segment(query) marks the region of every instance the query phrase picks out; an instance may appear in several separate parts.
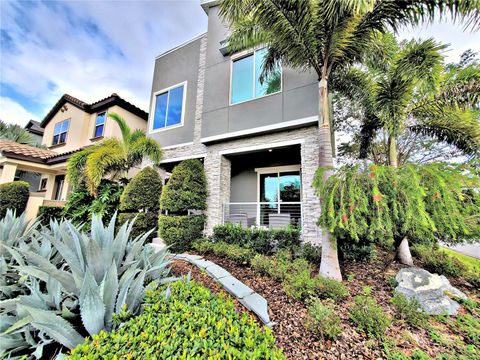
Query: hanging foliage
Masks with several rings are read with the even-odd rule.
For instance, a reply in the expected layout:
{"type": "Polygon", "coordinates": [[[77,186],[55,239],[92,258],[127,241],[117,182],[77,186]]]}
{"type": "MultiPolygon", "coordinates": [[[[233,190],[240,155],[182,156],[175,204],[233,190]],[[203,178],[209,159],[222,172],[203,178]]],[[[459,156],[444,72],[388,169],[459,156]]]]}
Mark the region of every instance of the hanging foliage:
{"type": "Polygon", "coordinates": [[[439,163],[425,165],[411,164],[404,165],[396,169],[392,167],[371,165],[367,170],[361,170],[359,166],[339,168],[325,183],[323,179],[324,169],[320,168],[317,172],[314,185],[321,200],[322,213],[318,221],[319,226],[331,232],[336,238],[349,242],[366,241],[384,243],[394,240],[397,246],[405,236],[413,243],[441,241],[451,244],[467,241],[480,241],[480,179],[468,165],[455,165],[439,163]]]}

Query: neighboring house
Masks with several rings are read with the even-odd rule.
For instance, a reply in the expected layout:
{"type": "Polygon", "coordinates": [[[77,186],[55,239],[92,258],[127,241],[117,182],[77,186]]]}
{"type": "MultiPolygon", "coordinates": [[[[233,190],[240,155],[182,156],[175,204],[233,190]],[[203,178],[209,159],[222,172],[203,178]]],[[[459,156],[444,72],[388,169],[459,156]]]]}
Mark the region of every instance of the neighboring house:
{"type": "Polygon", "coordinates": [[[164,151],[164,159],[162,165],[167,173],[183,159],[198,158],[204,162],[208,185],[208,203],[206,233],[211,233],[214,225],[231,222],[248,226],[254,224],[267,227],[277,227],[289,224],[301,227],[303,240],[317,242],[320,229],[315,225],[320,213],[319,201],[312,186],[313,178],[318,166],[318,84],[316,75],[312,72],[300,73],[287,68],[280,69],[262,85],[258,79],[264,52],[261,48],[234,54],[227,54],[225,43],[228,36],[228,30],[221,21],[216,1],[201,1],[201,5],[208,15],[208,32],[156,57],[149,120],[148,135],[160,143],[164,151]]]}
{"type": "Polygon", "coordinates": [[[37,143],[38,144],[42,144],[43,137],[44,131],[45,130],[41,125],[40,121],[30,120],[25,127],[25,128],[35,139],[37,143]]]}
{"type": "Polygon", "coordinates": [[[115,94],[91,104],[84,102],[67,94],[63,95],[40,123],[30,121],[26,128],[31,132],[43,129],[43,136],[41,142],[42,147],[37,147],[19,144],[8,140],[0,140],[0,184],[20,179],[28,181],[31,179],[31,194],[27,208],[28,218],[36,217],[39,205],[63,205],[69,191],[70,187],[65,178],[67,160],[73,153],[91,145],[104,138],[111,137],[121,137],[121,133],[117,124],[106,116],[108,112],[114,112],[122,116],[132,129],[146,129],[149,114],[115,94]]]}

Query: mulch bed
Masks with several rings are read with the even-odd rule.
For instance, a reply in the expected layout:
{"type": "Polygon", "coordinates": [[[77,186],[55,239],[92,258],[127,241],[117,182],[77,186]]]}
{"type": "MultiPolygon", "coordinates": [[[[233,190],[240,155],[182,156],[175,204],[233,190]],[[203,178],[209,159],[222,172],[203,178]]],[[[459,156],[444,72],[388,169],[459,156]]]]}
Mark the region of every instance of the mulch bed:
{"type": "MultiPolygon", "coordinates": [[[[284,291],[281,283],[260,274],[249,267],[238,264],[230,260],[210,255],[205,255],[206,259],[210,260],[223,267],[233,275],[264,297],[268,302],[271,320],[276,323],[273,330],[277,343],[283,350],[288,359],[377,359],[386,357],[383,346],[380,341],[369,338],[361,332],[356,330],[356,326],[349,319],[348,309],[353,305],[355,295],[361,294],[363,287],[368,286],[372,288],[372,295],[382,307],[387,314],[394,315],[394,307],[389,301],[393,295],[393,290],[388,281],[402,268],[399,264],[389,261],[385,256],[372,263],[349,263],[342,266],[342,272],[345,278],[344,282],[347,286],[350,293],[349,297],[337,303],[338,307],[338,313],[342,319],[343,334],[337,341],[324,341],[309,330],[305,325],[307,314],[307,306],[303,302],[288,297],[284,291]]],[[[396,340],[397,345],[406,355],[410,354],[416,349],[420,349],[433,357],[448,350],[431,340],[426,330],[414,328],[398,321],[394,321],[393,325],[387,330],[387,336],[396,340]]],[[[206,274],[194,266],[177,260],[173,265],[172,270],[175,275],[184,275],[190,271],[193,279],[201,282],[213,291],[218,292],[225,291],[206,274]]],[[[247,311],[242,305],[235,301],[237,311],[242,313],[247,311]]],[[[461,286],[463,284],[454,284],[460,287],[462,291],[469,293],[469,289],[461,286]]],[[[446,336],[453,335],[446,332],[446,336]]]]}

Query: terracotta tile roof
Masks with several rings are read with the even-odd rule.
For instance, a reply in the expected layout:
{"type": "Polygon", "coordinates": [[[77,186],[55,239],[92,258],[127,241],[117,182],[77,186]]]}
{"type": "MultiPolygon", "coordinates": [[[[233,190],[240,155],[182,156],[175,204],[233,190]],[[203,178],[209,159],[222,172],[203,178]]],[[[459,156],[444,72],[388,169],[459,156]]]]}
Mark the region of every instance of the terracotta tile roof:
{"type": "Polygon", "coordinates": [[[28,145],[22,144],[17,143],[9,140],[0,139],[0,154],[8,158],[12,158],[40,163],[44,163],[49,164],[62,162],[67,160],[70,155],[82,149],[82,148],[69,151],[62,153],[58,153],[51,150],[28,145]]]}
{"type": "Polygon", "coordinates": [[[91,104],[86,103],[83,101],[68,94],[64,94],[57,102],[41,122],[41,127],[45,127],[46,125],[51,119],[61,108],[65,103],[69,103],[88,113],[93,113],[104,110],[112,106],[117,105],[147,121],[148,119],[148,113],[131,103],[125,100],[115,93],[113,93],[109,96],[91,104]]]}
{"type": "Polygon", "coordinates": [[[6,153],[4,152],[36,158],[42,159],[46,159],[53,156],[58,155],[58,153],[50,150],[28,145],[18,143],[8,140],[0,139],[0,153],[6,153]]]}

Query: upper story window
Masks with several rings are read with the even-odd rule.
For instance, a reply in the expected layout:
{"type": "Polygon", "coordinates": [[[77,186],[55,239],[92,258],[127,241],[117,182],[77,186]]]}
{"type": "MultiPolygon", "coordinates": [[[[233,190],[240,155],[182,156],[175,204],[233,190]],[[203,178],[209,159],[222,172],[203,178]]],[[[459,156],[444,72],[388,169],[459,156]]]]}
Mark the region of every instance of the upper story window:
{"type": "Polygon", "coordinates": [[[65,143],[69,125],[69,120],[65,120],[55,124],[53,138],[52,145],[56,145],[65,143]]]}
{"type": "Polygon", "coordinates": [[[154,114],[152,125],[152,130],[160,130],[175,126],[180,126],[183,124],[186,89],[186,82],[155,93],[153,114],[154,114]]]}
{"type": "Polygon", "coordinates": [[[271,94],[276,93],[281,91],[281,68],[279,67],[273,71],[263,83],[260,82],[260,76],[264,59],[267,53],[267,48],[262,48],[249,55],[233,61],[232,67],[231,90],[231,104],[234,104],[260,97],[271,94]]]}
{"type": "Polygon", "coordinates": [[[106,112],[101,113],[97,114],[95,125],[94,136],[94,138],[103,136],[106,118],[106,112]]]}

